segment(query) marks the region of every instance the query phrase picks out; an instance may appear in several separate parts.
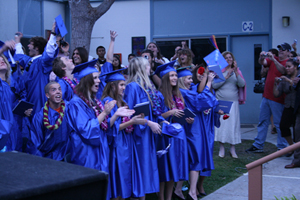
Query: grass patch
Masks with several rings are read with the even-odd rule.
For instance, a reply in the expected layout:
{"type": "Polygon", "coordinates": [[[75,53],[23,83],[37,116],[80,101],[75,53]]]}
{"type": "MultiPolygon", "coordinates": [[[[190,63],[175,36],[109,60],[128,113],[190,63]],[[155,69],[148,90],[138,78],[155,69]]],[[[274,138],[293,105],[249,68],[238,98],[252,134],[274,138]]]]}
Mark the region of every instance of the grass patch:
{"type": "MultiPolygon", "coordinates": [[[[265,156],[277,151],[277,147],[270,143],[265,142],[264,153],[246,153],[245,150],[251,147],[254,141],[252,140],[242,140],[241,144],[236,145],[236,152],[239,158],[237,159],[232,158],[229,153],[230,148],[230,144],[225,144],[226,153],[224,158],[220,158],[218,155],[219,149],[219,145],[216,141],[213,155],[215,170],[212,171],[211,177],[207,177],[204,182],[204,188],[207,194],[213,193],[215,191],[230,182],[231,182],[242,175],[247,172],[245,165],[246,165],[265,156]]],[[[157,194],[150,194],[145,198],[148,200],[157,200],[157,194]]],[[[189,191],[185,191],[184,193],[185,197],[189,191]]],[[[186,181],[184,185],[189,185],[186,181]]]]}

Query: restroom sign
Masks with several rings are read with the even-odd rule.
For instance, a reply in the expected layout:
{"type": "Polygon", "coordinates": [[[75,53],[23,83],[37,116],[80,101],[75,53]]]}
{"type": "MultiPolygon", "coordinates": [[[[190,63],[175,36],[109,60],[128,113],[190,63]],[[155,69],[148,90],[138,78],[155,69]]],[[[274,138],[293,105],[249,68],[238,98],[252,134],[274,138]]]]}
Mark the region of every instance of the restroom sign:
{"type": "Polygon", "coordinates": [[[253,21],[246,21],[242,22],[242,31],[245,32],[253,32],[254,28],[254,24],[253,21]]]}

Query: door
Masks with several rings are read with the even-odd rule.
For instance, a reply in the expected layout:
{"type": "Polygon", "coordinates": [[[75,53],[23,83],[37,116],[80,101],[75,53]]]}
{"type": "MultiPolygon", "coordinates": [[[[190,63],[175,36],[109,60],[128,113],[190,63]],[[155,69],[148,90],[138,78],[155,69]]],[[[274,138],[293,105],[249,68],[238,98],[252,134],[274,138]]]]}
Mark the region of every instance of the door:
{"type": "Polygon", "coordinates": [[[255,84],[259,78],[258,75],[261,67],[258,63],[259,53],[262,51],[268,51],[269,44],[268,46],[269,35],[263,36],[239,36],[231,38],[231,48],[232,52],[235,57],[237,64],[243,75],[246,81],[247,94],[246,99],[246,103],[240,106],[240,115],[241,123],[246,124],[254,124],[258,123],[260,107],[260,105],[262,98],[262,94],[257,94],[253,92],[253,88],[255,84]]]}

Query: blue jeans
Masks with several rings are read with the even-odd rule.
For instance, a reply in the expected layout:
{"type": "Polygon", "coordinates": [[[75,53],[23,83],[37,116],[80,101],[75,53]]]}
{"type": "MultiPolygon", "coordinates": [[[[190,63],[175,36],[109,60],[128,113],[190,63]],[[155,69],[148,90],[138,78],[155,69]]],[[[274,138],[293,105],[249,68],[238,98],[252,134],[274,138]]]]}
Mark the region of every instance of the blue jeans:
{"type": "Polygon", "coordinates": [[[284,107],[284,105],[271,100],[267,99],[263,97],[260,107],[259,123],[257,127],[258,134],[257,135],[254,140],[253,146],[254,146],[259,149],[263,149],[265,140],[266,140],[268,129],[270,122],[270,116],[273,115],[273,119],[277,132],[277,145],[278,149],[281,149],[286,147],[288,142],[284,139],[286,138],[281,137],[280,127],[279,126],[282,114],[284,107]]]}

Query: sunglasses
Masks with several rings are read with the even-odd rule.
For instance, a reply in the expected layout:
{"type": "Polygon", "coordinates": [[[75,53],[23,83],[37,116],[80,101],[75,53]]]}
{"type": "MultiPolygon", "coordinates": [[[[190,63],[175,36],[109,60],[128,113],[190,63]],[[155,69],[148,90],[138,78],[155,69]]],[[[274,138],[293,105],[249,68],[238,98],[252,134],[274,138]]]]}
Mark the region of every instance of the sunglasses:
{"type": "Polygon", "coordinates": [[[283,51],[288,50],[284,48],[278,48],[279,52],[280,50],[283,51]]]}

